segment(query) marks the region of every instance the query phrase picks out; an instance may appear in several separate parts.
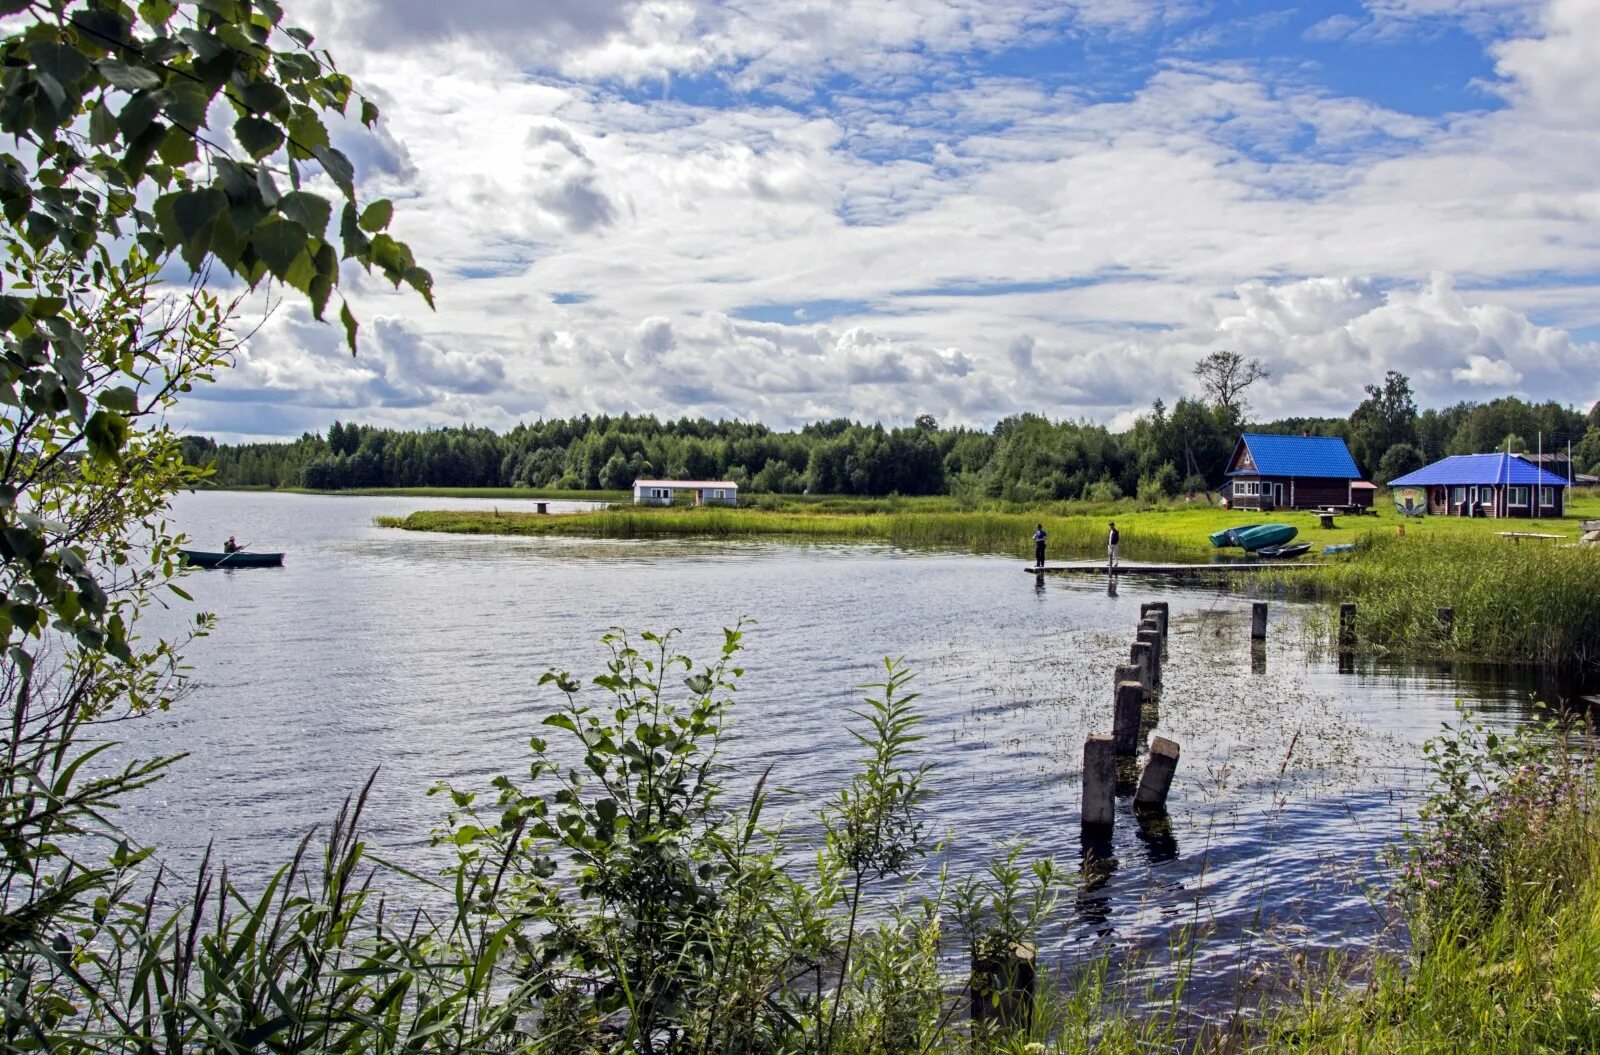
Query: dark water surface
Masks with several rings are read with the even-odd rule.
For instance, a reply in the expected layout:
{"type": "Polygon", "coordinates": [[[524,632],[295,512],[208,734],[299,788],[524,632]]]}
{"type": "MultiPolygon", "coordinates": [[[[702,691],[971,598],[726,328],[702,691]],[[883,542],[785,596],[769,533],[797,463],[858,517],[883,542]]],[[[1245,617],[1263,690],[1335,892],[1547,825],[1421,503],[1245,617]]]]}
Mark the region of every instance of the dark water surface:
{"type": "MultiPolygon", "coordinates": [[[[1399,833],[1421,783],[1420,745],[1453,716],[1457,699],[1499,724],[1525,717],[1537,683],[1518,672],[1358,665],[1352,673],[1309,653],[1297,608],[1275,604],[1266,654],[1251,657],[1248,600],[1170,583],[1128,580],[1110,597],[1104,580],[1049,579],[1039,588],[1013,558],[903,552],[885,546],[482,538],[407,533],[373,527],[373,516],[425,508],[532,508],[528,502],[207,493],[180,497],[175,521],[204,549],[233,533],[257,550],[286,550],[285,567],[193,573],[183,585],[219,622],[213,635],[189,647],[197,687],[174,711],[118,730],[139,753],[190,751],[173,776],[151,790],[126,820],[177,866],[191,866],[210,840],[243,882],[258,881],[375,769],[381,767],[367,825],[386,854],[416,861],[445,805],[424,791],[438,779],[480,788],[498,773],[525,773],[527,737],[559,701],[536,681],[552,665],[592,676],[605,660],[596,638],[609,627],[681,630],[684,651],[710,661],[726,624],[753,617],[730,754],[743,784],[769,762],[794,826],[805,831],[819,798],[847,781],[859,751],[845,728],[859,685],[881,676],[884,655],[903,655],[918,672],[936,798],[931,808],[956,873],[978,869],[1002,839],[1020,838],[1076,871],[1083,854],[1078,809],[1082,739],[1110,727],[1112,683],[1145,600],[1168,600],[1173,616],[1157,732],[1183,745],[1168,830],[1142,830],[1124,804],[1104,862],[1065,900],[1045,956],[1061,960],[1097,946],[1162,954],[1177,922],[1214,926],[1198,973],[1213,980],[1248,971],[1284,939],[1311,950],[1370,947],[1388,912],[1363,889],[1384,879],[1377,859],[1399,833]]],[[[190,620],[194,609],[176,602],[164,625],[190,620]]]]}

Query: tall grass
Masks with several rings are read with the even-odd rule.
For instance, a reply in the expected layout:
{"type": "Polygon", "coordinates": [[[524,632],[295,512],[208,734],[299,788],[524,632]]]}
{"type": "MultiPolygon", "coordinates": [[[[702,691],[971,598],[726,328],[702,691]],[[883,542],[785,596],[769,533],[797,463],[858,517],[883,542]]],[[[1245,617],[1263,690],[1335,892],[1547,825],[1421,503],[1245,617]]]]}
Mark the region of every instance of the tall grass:
{"type": "MultiPolygon", "coordinates": [[[[461,511],[420,511],[404,517],[378,517],[379,525],[418,531],[532,536],[553,535],[630,539],[673,537],[723,538],[758,537],[880,541],[909,548],[954,549],[1030,557],[1035,526],[1042,523],[1049,535],[1052,556],[1098,556],[1104,553],[1108,520],[1084,515],[1065,517],[1029,513],[969,512],[839,513],[790,510],[619,507],[592,512],[552,516],[507,512],[461,511]]],[[[1191,558],[1209,553],[1169,530],[1143,528],[1131,521],[1120,536],[1124,558],[1153,560],[1191,558]]]]}
{"type": "Polygon", "coordinates": [[[1357,603],[1357,643],[1372,650],[1421,655],[1460,655],[1488,661],[1534,662],[1562,666],[1590,666],[1600,661],[1600,548],[1453,535],[1418,537],[1375,537],[1353,558],[1330,563],[1312,573],[1278,576],[1275,584],[1291,597],[1357,603]],[[1447,631],[1436,612],[1441,607],[1453,608],[1453,623],[1447,631]]]}
{"type": "Polygon", "coordinates": [[[1410,956],[1380,960],[1361,991],[1346,990],[1334,976],[1315,977],[1302,990],[1298,1002],[1268,1014],[1259,1049],[1308,1055],[1581,1052],[1600,1050],[1600,819],[1592,754],[1576,754],[1559,729],[1549,723],[1506,736],[1469,725],[1448,732],[1430,752],[1438,779],[1424,813],[1424,827],[1413,836],[1404,889],[1407,921],[1418,942],[1410,956]]]}

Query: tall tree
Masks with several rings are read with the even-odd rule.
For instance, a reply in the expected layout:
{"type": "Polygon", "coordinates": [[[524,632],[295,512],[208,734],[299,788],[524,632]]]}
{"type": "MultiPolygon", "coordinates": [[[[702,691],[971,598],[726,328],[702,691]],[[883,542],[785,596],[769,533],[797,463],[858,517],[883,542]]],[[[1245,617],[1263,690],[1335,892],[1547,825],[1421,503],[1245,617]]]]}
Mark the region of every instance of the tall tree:
{"type": "Polygon", "coordinates": [[[1271,373],[1259,358],[1246,358],[1233,350],[1219,350],[1208,355],[1195,365],[1194,372],[1211,400],[1221,410],[1232,412],[1234,417],[1242,420],[1245,410],[1244,391],[1258,380],[1270,379],[1271,373]]]}
{"type": "Polygon", "coordinates": [[[1352,453],[1361,467],[1369,473],[1377,470],[1385,454],[1396,444],[1418,445],[1417,427],[1418,415],[1409,379],[1406,375],[1391,370],[1386,373],[1382,386],[1365,385],[1366,398],[1352,415],[1351,443],[1352,453]]]}

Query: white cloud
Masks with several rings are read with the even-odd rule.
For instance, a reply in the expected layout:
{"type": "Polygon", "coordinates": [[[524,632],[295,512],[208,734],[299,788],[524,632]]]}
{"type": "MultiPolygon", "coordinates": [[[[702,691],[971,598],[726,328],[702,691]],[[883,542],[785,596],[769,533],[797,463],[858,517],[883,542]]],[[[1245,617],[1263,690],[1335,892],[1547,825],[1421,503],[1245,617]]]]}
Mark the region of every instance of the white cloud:
{"type": "Polygon", "coordinates": [[[633,410],[754,416],[779,424],[841,413],[905,421],[919,411],[974,425],[1023,409],[1112,420],[1189,388],[1192,361],[1214,347],[1237,346],[1274,364],[1274,385],[1253,400],[1264,413],[1344,412],[1389,367],[1413,372],[1427,398],[1447,402],[1515,384],[1527,395],[1586,403],[1600,395],[1591,346],[1552,325],[1597,326],[1600,266],[1600,7],[1586,0],[1553,0],[1536,13],[1525,4],[1415,0],[1368,4],[1370,19],[1529,27],[1493,46],[1504,106],[1426,119],[1318,86],[1304,68],[1166,56],[1128,92],[1101,96],[1070,81],[983,69],[984,50],[1076,33],[1110,49],[1131,33],[1194,29],[1195,7],[1160,3],[928,0],[693,3],[419,5],[403,0],[380,28],[361,4],[322,16],[328,42],[385,109],[381,136],[341,129],[363,164],[363,195],[397,198],[395,227],[437,276],[438,314],[363,278],[350,287],[370,341],[352,362],[331,332],[276,318],[224,385],[228,401],[368,412],[393,422],[512,421],[526,413],[633,410]],[[678,87],[676,73],[701,74],[703,93],[678,87]],[[756,305],[783,324],[741,320],[756,305]]]}

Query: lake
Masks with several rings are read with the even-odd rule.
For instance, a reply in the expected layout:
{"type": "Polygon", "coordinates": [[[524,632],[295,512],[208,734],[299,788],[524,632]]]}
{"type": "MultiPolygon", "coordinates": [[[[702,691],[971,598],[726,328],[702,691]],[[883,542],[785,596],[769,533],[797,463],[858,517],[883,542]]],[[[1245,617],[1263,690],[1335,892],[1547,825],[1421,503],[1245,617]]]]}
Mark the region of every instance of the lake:
{"type": "Polygon", "coordinates": [[[153,624],[174,629],[205,609],[218,615],[215,632],[190,646],[194,691],[170,712],[116,730],[130,752],[190,754],[128,812],[127,825],[177,866],[191,869],[209,841],[243,883],[257,883],[376,768],[379,773],[366,825],[383,853],[423,861],[445,803],[424,793],[437,780],[482,789],[495,774],[526,774],[526,740],[560,700],[536,681],[551,666],[592,677],[606,659],[597,639],[608,627],[681,631],[682,651],[709,662],[727,625],[753,618],[728,753],[740,788],[769,764],[791,827],[805,834],[819,800],[848,780],[860,749],[848,735],[849,711],[888,656],[902,656],[917,672],[933,786],[932,817],[956,873],[974,870],[1010,838],[1077,871],[1083,856],[1078,803],[1083,737],[1111,727],[1112,681],[1146,600],[1167,600],[1173,616],[1156,732],[1183,745],[1167,830],[1140,829],[1124,799],[1113,838],[1063,905],[1042,955],[1059,963],[1093,949],[1159,954],[1180,921],[1214,928],[1198,962],[1201,996],[1271,954],[1268,930],[1313,951],[1364,948],[1387,936],[1388,907],[1367,888],[1384,880],[1383,852],[1400,834],[1423,781],[1420,746],[1463,706],[1499,725],[1524,719],[1539,685],[1527,672],[1359,662],[1344,669],[1309,645],[1298,607],[1275,603],[1265,652],[1251,655],[1248,598],[1161,581],[1124,579],[1113,596],[1103,578],[1034,580],[1014,558],[900,551],[886,546],[456,537],[377,528],[374,516],[428,508],[532,509],[531,502],[211,492],[180,496],[174,518],[198,548],[217,549],[230,533],[256,550],[285,550],[284,568],[196,572],[183,581],[195,605],[175,599],[153,624]]]}

